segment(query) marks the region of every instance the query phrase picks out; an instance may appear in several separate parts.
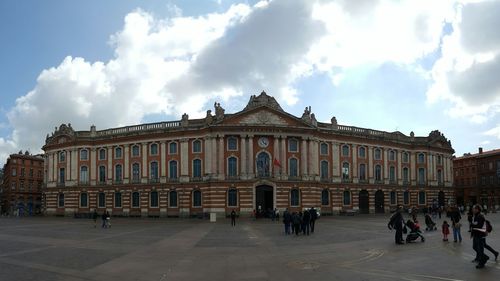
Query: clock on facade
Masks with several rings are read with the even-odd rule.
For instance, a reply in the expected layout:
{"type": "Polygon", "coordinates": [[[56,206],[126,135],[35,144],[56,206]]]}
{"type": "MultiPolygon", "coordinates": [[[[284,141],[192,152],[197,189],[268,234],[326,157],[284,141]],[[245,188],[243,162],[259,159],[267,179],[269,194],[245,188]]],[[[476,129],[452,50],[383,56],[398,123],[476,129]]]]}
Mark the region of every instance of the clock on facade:
{"type": "Polygon", "coordinates": [[[259,137],[258,144],[261,148],[264,148],[268,146],[269,144],[269,139],[265,137],[261,137],[260,139],[259,137]]]}

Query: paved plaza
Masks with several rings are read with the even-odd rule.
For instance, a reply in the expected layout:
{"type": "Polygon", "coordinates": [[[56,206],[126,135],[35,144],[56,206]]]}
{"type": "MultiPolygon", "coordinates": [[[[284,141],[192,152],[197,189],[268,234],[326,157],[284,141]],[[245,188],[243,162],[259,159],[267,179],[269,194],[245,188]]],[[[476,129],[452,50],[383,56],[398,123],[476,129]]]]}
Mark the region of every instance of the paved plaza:
{"type": "MultiPolygon", "coordinates": [[[[0,218],[0,280],[153,280],[157,281],[176,280],[435,280],[500,280],[500,262],[489,261],[485,269],[477,270],[471,261],[474,257],[467,231],[463,229],[464,241],[460,244],[442,241],[440,231],[424,233],[427,242],[399,246],[394,244],[394,233],[387,229],[388,215],[354,215],[356,216],[324,217],[317,222],[316,234],[308,236],[284,236],[282,224],[265,220],[238,219],[236,227],[231,227],[229,220],[220,219],[215,223],[197,219],[112,219],[112,229],[94,228],[92,220],[65,218],[0,218]]],[[[493,223],[494,231],[488,238],[488,244],[500,250],[500,214],[491,214],[486,217],[493,223]]]]}

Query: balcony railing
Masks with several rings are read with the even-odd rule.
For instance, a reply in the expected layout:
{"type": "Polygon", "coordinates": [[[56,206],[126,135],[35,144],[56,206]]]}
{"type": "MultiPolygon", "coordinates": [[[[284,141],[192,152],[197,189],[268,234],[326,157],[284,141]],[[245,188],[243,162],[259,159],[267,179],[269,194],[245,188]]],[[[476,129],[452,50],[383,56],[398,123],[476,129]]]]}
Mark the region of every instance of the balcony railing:
{"type": "Polygon", "coordinates": [[[329,182],[332,180],[330,178],[326,177],[321,177],[320,180],[322,182],[329,182]]]}
{"type": "Polygon", "coordinates": [[[403,184],[404,185],[406,186],[410,185],[410,181],[405,181],[404,179],[403,184]]]}
{"type": "Polygon", "coordinates": [[[123,180],[115,180],[114,179],[113,184],[118,185],[123,184],[123,180]]]}
{"type": "Polygon", "coordinates": [[[398,184],[397,183],[397,181],[393,179],[394,180],[389,180],[389,184],[394,185],[398,184]]]}
{"type": "Polygon", "coordinates": [[[240,178],[239,176],[235,175],[226,175],[226,180],[239,180],[240,178]]]}
{"type": "Polygon", "coordinates": [[[352,183],[352,179],[350,178],[342,178],[341,181],[343,183],[352,183]]]}
{"type": "Polygon", "coordinates": [[[57,187],[65,187],[65,182],[57,182],[57,187]]]}
{"type": "Polygon", "coordinates": [[[179,178],[177,177],[173,178],[168,178],[167,181],[170,182],[179,182],[179,178]]]}
{"type": "Polygon", "coordinates": [[[133,178],[131,181],[132,184],[137,184],[141,183],[141,182],[140,178],[133,178]]]}
{"type": "Polygon", "coordinates": [[[368,183],[368,180],[366,179],[359,179],[359,183],[368,183]]]}
{"type": "Polygon", "coordinates": [[[383,180],[379,179],[375,179],[374,183],[377,184],[382,184],[385,182],[383,180]]]}
{"type": "Polygon", "coordinates": [[[97,185],[106,185],[107,184],[106,181],[99,181],[98,180],[97,185]]]}
{"type": "Polygon", "coordinates": [[[301,180],[301,177],[297,176],[288,176],[288,180],[293,181],[297,181],[301,180]]]}
{"type": "Polygon", "coordinates": [[[203,181],[203,178],[201,177],[194,177],[189,180],[192,182],[199,182],[203,181]]]}
{"type": "Polygon", "coordinates": [[[81,186],[88,186],[89,185],[89,181],[80,181],[79,184],[81,186]]]}
{"type": "Polygon", "coordinates": [[[149,183],[159,183],[160,182],[159,178],[150,178],[149,181],[149,183]]]}

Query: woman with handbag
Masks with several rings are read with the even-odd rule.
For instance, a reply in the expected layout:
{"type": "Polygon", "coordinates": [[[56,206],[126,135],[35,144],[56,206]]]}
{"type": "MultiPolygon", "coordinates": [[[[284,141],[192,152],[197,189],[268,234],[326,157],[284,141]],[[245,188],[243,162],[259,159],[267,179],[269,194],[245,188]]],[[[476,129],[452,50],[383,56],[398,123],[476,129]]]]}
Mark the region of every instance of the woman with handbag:
{"type": "Polygon", "coordinates": [[[449,214],[452,224],[452,228],[453,232],[454,242],[458,242],[456,241],[462,242],[461,229],[461,222],[460,224],[461,217],[460,212],[456,206],[453,206],[450,213],[449,214]]]}

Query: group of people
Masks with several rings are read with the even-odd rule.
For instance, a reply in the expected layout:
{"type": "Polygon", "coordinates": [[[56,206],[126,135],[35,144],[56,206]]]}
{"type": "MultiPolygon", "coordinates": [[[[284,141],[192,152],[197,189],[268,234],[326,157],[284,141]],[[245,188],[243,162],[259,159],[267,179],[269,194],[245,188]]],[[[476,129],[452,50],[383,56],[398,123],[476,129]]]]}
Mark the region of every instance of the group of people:
{"type": "MultiPolygon", "coordinates": [[[[476,253],[476,258],[472,261],[477,263],[476,268],[483,268],[489,258],[484,252],[485,249],[489,250],[497,260],[499,252],[490,247],[486,242],[486,238],[488,234],[492,229],[490,222],[486,220],[482,213],[482,209],[480,205],[474,205],[470,210],[468,218],[469,222],[469,231],[473,240],[473,248],[476,253]]],[[[406,243],[412,242],[420,237],[423,243],[425,239],[421,232],[415,212],[411,212],[412,219],[405,222],[403,217],[402,206],[398,206],[396,212],[392,215],[388,224],[388,228],[396,230],[395,237],[395,244],[405,244],[403,237],[404,230],[408,227],[410,231],[407,236],[406,243]]],[[[453,238],[455,243],[462,243],[461,226],[461,210],[456,207],[452,207],[448,210],[447,215],[450,219],[451,224],[446,220],[443,221],[441,228],[444,242],[448,242],[448,236],[452,227],[453,232],[453,238]]],[[[436,229],[435,224],[428,212],[425,216],[426,230],[431,231],[436,229]]]]}
{"type": "Polygon", "coordinates": [[[318,212],[314,207],[297,212],[290,213],[287,208],[283,214],[283,220],[285,231],[285,235],[290,235],[294,233],[297,235],[302,232],[303,235],[309,235],[310,233],[314,233],[315,227],[315,223],[318,218],[318,212]]]}
{"type": "MultiPolygon", "coordinates": [[[[111,226],[110,219],[110,215],[108,211],[106,211],[101,215],[102,223],[101,227],[104,228],[110,228],[111,226]]],[[[92,215],[92,216],[94,223],[94,228],[98,227],[97,226],[97,220],[99,216],[96,210],[95,209],[92,215]]]]}

